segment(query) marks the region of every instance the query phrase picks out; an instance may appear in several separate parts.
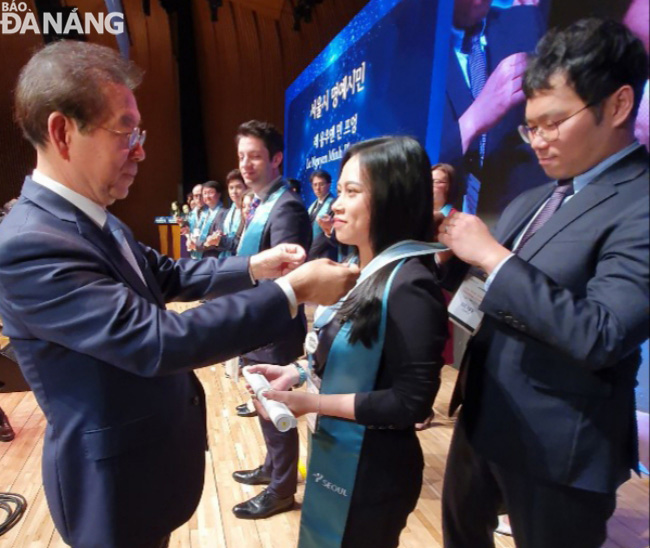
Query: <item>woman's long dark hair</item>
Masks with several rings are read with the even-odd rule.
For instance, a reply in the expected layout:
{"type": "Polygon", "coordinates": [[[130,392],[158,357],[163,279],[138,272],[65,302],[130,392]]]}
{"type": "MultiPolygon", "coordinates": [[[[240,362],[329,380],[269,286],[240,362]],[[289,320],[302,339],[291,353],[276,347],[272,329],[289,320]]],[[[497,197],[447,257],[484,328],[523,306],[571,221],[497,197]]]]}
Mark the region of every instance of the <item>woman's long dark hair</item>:
{"type": "MultiPolygon", "coordinates": [[[[342,159],[341,170],[353,156],[359,158],[361,180],[370,188],[370,242],[375,256],[397,242],[410,239],[429,242],[433,240],[434,226],[432,212],[433,198],[429,157],[422,146],[412,137],[383,137],[358,143],[349,148],[342,159]]],[[[337,314],[340,322],[352,322],[349,341],[354,345],[358,340],[368,348],[378,337],[383,293],[389,277],[398,262],[386,266],[366,281],[343,305],[337,314]]]]}

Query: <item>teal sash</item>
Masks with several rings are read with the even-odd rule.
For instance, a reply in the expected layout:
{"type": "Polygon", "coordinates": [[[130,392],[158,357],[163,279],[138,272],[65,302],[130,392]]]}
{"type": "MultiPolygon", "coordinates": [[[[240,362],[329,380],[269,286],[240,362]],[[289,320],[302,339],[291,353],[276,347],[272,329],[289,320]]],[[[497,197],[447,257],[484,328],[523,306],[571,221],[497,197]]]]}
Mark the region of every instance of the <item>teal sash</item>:
{"type": "MultiPolygon", "coordinates": [[[[236,236],[241,222],[241,212],[233,202],[224,220],[224,228],[223,232],[229,242],[236,236]]],[[[219,257],[222,258],[228,257],[233,255],[233,251],[225,250],[220,253],[219,257]]]]}
{"type": "MultiPolygon", "coordinates": [[[[205,206],[201,206],[201,208],[196,208],[192,210],[188,218],[189,231],[188,238],[190,238],[194,235],[194,231],[198,229],[200,232],[201,223],[207,213],[208,208],[205,206]]],[[[190,251],[190,257],[196,260],[201,259],[203,255],[201,251],[195,251],[190,251]]]]}
{"type": "Polygon", "coordinates": [[[237,253],[238,256],[252,256],[260,251],[261,243],[264,230],[268,222],[272,209],[277,201],[287,189],[287,186],[283,184],[275,191],[262,203],[256,209],[252,220],[246,229],[240,241],[237,253]]]}
{"type": "Polygon", "coordinates": [[[202,218],[204,214],[205,206],[200,207],[202,208],[196,208],[191,211],[188,217],[188,222],[190,233],[198,227],[202,218]]]}
{"type": "MultiPolygon", "coordinates": [[[[348,515],[355,482],[360,453],[365,433],[365,426],[346,420],[324,416],[318,418],[316,431],[313,435],[301,520],[298,548],[338,548],[341,544],[348,515]]],[[[412,241],[403,241],[392,246],[373,259],[363,270],[353,290],[337,304],[324,310],[313,324],[317,330],[331,322],[344,300],[373,274],[390,263],[402,260],[391,274],[384,290],[378,340],[368,349],[360,342],[349,344],[350,322],[346,322],[339,331],[331,346],[321,382],[320,393],[325,394],[346,394],[372,391],[375,385],[385,338],[388,294],[396,274],[406,258],[439,252],[446,249],[443,245],[412,241]]]]}
{"type": "Polygon", "coordinates": [[[209,230],[213,222],[217,216],[222,210],[224,206],[218,205],[213,209],[209,209],[204,214],[201,221],[200,226],[199,244],[202,246],[206,240],[209,234],[209,230]]]}
{"type": "MultiPolygon", "coordinates": [[[[315,201],[310,207],[308,212],[310,217],[314,214],[314,210],[318,207],[312,223],[312,231],[313,241],[323,232],[318,222],[318,218],[323,215],[318,214],[322,211],[327,212],[335,199],[330,193],[319,207],[318,206],[318,200],[315,201]]],[[[324,216],[327,213],[323,213],[324,216]]]]}

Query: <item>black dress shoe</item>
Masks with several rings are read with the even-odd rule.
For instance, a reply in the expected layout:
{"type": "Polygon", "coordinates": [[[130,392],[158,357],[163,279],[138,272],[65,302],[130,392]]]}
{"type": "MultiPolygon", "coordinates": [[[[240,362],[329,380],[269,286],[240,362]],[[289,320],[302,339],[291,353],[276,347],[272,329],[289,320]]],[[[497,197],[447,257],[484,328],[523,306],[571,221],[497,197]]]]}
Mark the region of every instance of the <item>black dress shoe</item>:
{"type": "Polygon", "coordinates": [[[0,409],[0,441],[4,442],[8,442],[12,441],[15,437],[15,433],[10,424],[7,417],[4,412],[0,409]]]}
{"type": "Polygon", "coordinates": [[[243,409],[237,409],[237,415],[240,417],[254,417],[258,415],[258,414],[255,408],[252,408],[246,407],[243,409]]]}
{"type": "Polygon", "coordinates": [[[253,470],[249,470],[235,471],[232,475],[235,480],[240,483],[250,485],[265,485],[270,484],[272,478],[263,472],[263,465],[253,470]]]}
{"type": "Polygon", "coordinates": [[[236,406],[236,411],[239,412],[240,410],[244,411],[248,410],[248,402],[245,402],[241,404],[236,406]]]}
{"type": "Polygon", "coordinates": [[[294,505],[294,496],[283,498],[279,498],[265,490],[262,493],[245,502],[236,505],[233,509],[235,516],[241,519],[263,519],[292,509],[294,505]]]}

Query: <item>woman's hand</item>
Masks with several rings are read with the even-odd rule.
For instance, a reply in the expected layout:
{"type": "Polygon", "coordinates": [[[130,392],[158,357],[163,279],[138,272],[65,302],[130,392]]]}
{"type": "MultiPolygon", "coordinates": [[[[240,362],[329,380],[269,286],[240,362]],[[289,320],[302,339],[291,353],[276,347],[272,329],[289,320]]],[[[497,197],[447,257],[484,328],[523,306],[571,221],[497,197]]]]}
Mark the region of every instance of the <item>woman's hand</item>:
{"type": "Polygon", "coordinates": [[[264,394],[268,400],[277,401],[285,404],[292,412],[294,416],[299,417],[308,413],[318,412],[320,395],[301,391],[282,391],[272,390],[264,394]]]}
{"type": "Polygon", "coordinates": [[[275,365],[261,364],[250,366],[246,369],[251,373],[258,373],[263,375],[269,382],[274,390],[285,391],[299,383],[299,373],[294,365],[283,366],[275,365]]]}

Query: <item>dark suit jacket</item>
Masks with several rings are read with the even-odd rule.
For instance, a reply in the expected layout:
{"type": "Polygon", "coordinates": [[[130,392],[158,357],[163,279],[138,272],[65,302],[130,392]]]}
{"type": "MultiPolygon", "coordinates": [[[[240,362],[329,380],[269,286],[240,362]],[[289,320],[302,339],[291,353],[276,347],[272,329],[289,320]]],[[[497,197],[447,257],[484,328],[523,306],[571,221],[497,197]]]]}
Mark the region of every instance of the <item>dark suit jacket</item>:
{"type": "MultiPolygon", "coordinates": [[[[222,209],[217,215],[208,229],[208,237],[218,231],[223,231],[225,219],[228,213],[229,209],[223,206],[222,209]]],[[[218,257],[221,251],[225,251],[226,247],[221,245],[217,246],[203,247],[203,257],[218,257]]]]}
{"type": "MultiPolygon", "coordinates": [[[[310,248],[312,236],[308,214],[299,196],[292,192],[284,192],[274,205],[263,233],[261,242],[260,251],[268,249],[283,243],[300,244],[306,251],[310,248]]],[[[245,355],[246,358],[259,363],[287,364],[303,354],[303,345],[306,334],[306,322],[304,307],[300,306],[298,315],[285,330],[281,336],[275,338],[272,343],[245,355]]],[[[273,192],[280,184],[287,184],[285,180],[281,179],[270,189],[269,194],[273,192]]]]}
{"type": "Polygon", "coordinates": [[[166,535],[191,517],[201,496],[206,442],[204,393],[191,369],[220,361],[270,341],[290,327],[290,317],[286,299],[278,285],[271,283],[252,289],[246,258],[173,261],[136,242],[128,229],[123,227],[148,284],[143,283],[114,245],[113,240],[72,204],[27,178],[19,201],[4,221],[0,233],[0,311],[23,372],[47,418],[43,457],[43,480],[51,515],[64,540],[77,548],[128,548],[166,535]],[[165,302],[191,300],[205,297],[216,299],[181,315],[165,310],[165,302]]]}
{"type": "MultiPolygon", "coordinates": [[[[367,426],[361,453],[352,503],[361,505],[395,500],[404,505],[404,497],[418,498],[422,481],[423,459],[419,442],[413,427],[415,423],[423,421],[429,414],[440,384],[439,374],[443,364],[442,353],[447,337],[447,317],[444,298],[431,272],[420,259],[410,259],[401,268],[395,278],[389,294],[386,333],[375,390],[371,392],[357,394],[355,401],[356,422],[367,426]]],[[[340,322],[335,319],[323,330],[316,355],[316,371],[321,373],[328,356],[331,345],[340,328],[340,322]]]]}
{"type": "MultiPolygon", "coordinates": [[[[450,52],[445,104],[443,114],[443,128],[440,157],[440,161],[447,162],[457,167],[461,178],[472,172],[481,182],[478,211],[488,221],[495,217],[519,194],[548,180],[540,168],[531,148],[521,140],[516,127],[524,121],[524,105],[511,109],[493,129],[488,132],[484,166],[479,166],[478,156],[479,138],[474,139],[464,157],[462,153],[459,119],[474,100],[464,77],[453,47],[450,52]]],[[[487,43],[486,53],[488,76],[502,60],[515,53],[533,51],[537,42],[546,29],[538,8],[533,6],[522,6],[508,9],[491,9],[487,17],[485,31],[487,43]]],[[[459,199],[463,192],[457,192],[459,199]]],[[[454,205],[460,208],[460,201],[454,205]]]]}
{"type": "MultiPolygon", "coordinates": [[[[611,493],[629,477],[629,470],[638,466],[634,387],[640,360],[639,345],[647,338],[649,326],[649,183],[647,150],[640,148],[601,174],[558,210],[517,255],[508,260],[492,281],[481,307],[485,314],[482,327],[470,343],[464,358],[467,374],[462,417],[472,444],[483,456],[505,466],[552,482],[593,491],[611,493]]],[[[508,247],[553,189],[547,185],[524,193],[506,209],[496,229],[496,238],[508,247]]]]}
{"type": "MultiPolygon", "coordinates": [[[[312,243],[308,255],[308,260],[311,260],[321,258],[329,258],[330,260],[337,261],[338,257],[338,246],[335,239],[328,238],[321,230],[312,243]]],[[[328,208],[324,210],[322,209],[317,212],[319,217],[325,214],[330,215],[332,212],[333,201],[328,208]]],[[[316,222],[315,218],[312,222],[312,224],[316,222]]]]}

